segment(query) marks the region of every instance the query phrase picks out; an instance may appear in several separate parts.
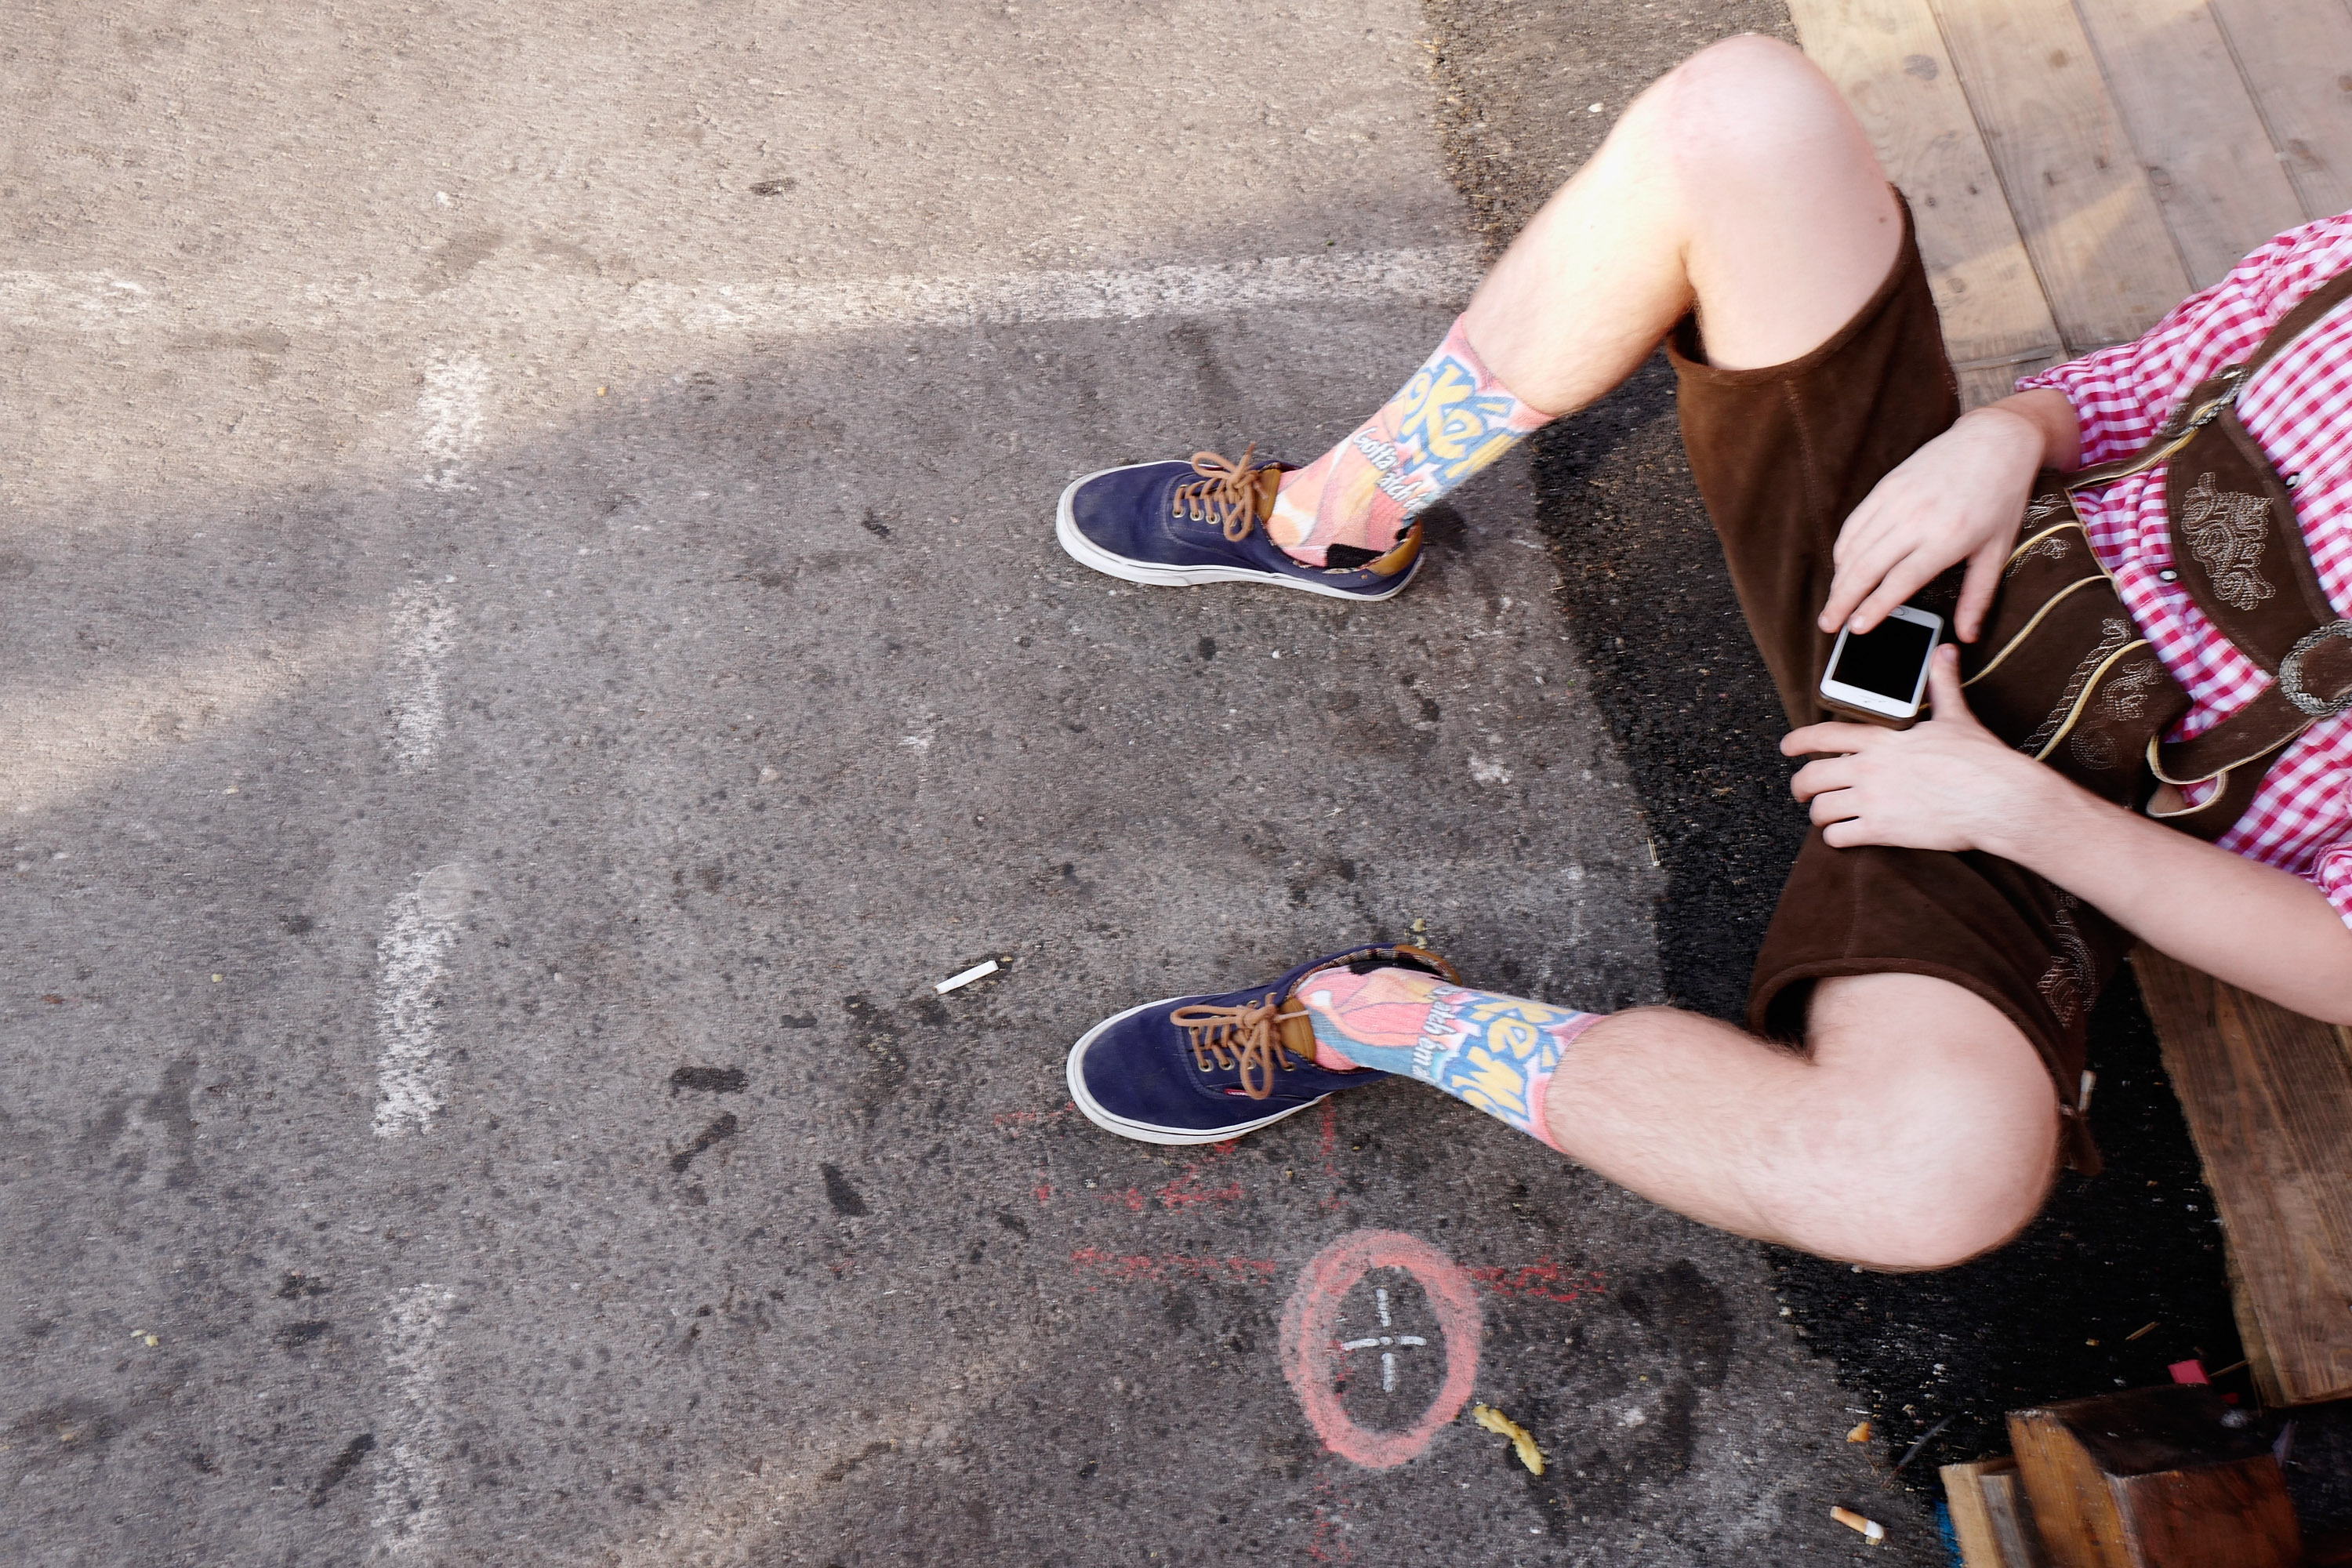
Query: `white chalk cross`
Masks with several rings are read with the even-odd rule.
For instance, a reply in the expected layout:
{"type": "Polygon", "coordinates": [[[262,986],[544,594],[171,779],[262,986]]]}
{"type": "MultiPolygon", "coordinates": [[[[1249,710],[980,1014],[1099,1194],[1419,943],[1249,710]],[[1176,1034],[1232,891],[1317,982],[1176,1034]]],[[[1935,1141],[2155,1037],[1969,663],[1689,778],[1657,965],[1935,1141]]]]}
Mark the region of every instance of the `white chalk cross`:
{"type": "MultiPolygon", "coordinates": [[[[1384,1347],[1426,1347],[1426,1338],[1415,1335],[1381,1335],[1344,1342],[1341,1347],[1345,1352],[1381,1347],[1382,1387],[1384,1392],[1395,1393],[1397,1380],[1395,1350],[1384,1347]]],[[[1381,1328],[1392,1327],[1388,1290],[1376,1287],[1375,1295],[1377,1311],[1381,1328]]]]}

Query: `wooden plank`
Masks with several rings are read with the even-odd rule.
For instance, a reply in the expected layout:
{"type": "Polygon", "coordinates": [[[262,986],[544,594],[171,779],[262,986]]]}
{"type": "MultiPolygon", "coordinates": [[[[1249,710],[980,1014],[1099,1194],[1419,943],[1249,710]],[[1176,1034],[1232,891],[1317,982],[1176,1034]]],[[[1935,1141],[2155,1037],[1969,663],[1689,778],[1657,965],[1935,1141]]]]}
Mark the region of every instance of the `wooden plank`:
{"type": "Polygon", "coordinates": [[[2014,1568],[2002,1551],[1983,1493],[1983,1480],[1988,1474],[2015,1470],[2014,1459],[2001,1458],[1941,1466],[1939,1470],[1963,1568],[2014,1568]]]}
{"type": "Polygon", "coordinates": [[[2144,947],[2133,958],[2141,990],[2223,1222],[2247,1314],[2256,1326],[2248,1351],[2265,1352],[2270,1369],[2265,1397],[2293,1405],[2352,1395],[2352,1033],[2302,1016],[2226,985],[2144,947]]]}
{"type": "Polygon", "coordinates": [[[2006,1568],[2047,1568],[2048,1561],[2023,1484],[2012,1459],[2009,1472],[1984,1477],[1982,1483],[1987,1512],[2006,1568]]]}
{"type": "Polygon", "coordinates": [[[2305,219],[2315,219],[2352,209],[2352,15],[2339,0],[2211,0],[2214,16],[2251,88],[2274,148],[2299,195],[2305,219]]]}
{"type": "Polygon", "coordinates": [[[2137,337],[2190,290],[2187,273],[2105,85],[2077,13],[2062,0],[1935,0],[1938,26],[2063,340],[2074,353],[2137,337]]]}
{"type": "Polygon", "coordinates": [[[2137,1389],[2008,1413],[2008,1426],[2038,1533],[2053,1568],[2303,1568],[2301,1536],[2281,1470],[2263,1436],[2209,1387],[2164,1386],[2137,1389]]]}
{"type": "Polygon", "coordinates": [[[1919,244],[1968,407],[2007,395],[2015,378],[2063,359],[2060,335],[1927,0],[1790,0],[1790,11],[1806,52],[1837,85],[1861,121],[1889,176],[1911,204],[1919,244]]]}
{"type": "Polygon", "coordinates": [[[2301,198],[2285,173],[2232,53],[2204,0],[2074,0],[2110,93],[2196,289],[2216,283],[2250,251],[2277,233],[2303,222],[2301,198]]]}
{"type": "Polygon", "coordinates": [[[2231,1295],[2233,1321],[2241,1337],[2241,1347],[2259,1398],[2265,1408],[2276,1408],[2289,1404],[2242,1271],[2239,1265],[2236,1247],[2224,1246],[2225,1274],[2231,1295]]]}
{"type": "Polygon", "coordinates": [[[1940,1467],[1963,1568],[2045,1568],[2046,1560],[2032,1525],[2030,1506],[2020,1485],[2016,1460],[2007,1457],[1940,1467]]]}

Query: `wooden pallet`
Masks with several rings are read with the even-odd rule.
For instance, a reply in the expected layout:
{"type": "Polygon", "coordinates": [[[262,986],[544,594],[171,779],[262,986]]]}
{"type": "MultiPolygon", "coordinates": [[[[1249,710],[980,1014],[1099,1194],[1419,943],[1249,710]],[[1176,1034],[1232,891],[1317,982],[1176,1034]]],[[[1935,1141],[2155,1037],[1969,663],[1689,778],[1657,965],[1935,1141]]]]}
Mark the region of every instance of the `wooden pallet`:
{"type": "Polygon", "coordinates": [[[2219,280],[2242,255],[2279,231],[2352,206],[2352,7],[2333,0],[1789,0],[1804,48],[1845,91],[1895,183],[1908,197],[1965,399],[1971,406],[2005,395],[2016,376],[2143,331],[2188,293],[2219,280]]]}
{"type": "Polygon", "coordinates": [[[2266,1405],[2296,1405],[2352,1395],[2352,1031],[2302,1017],[2142,947],[2133,960],[2146,1005],[2160,1036],[2167,1071],[2182,1103],[2227,1238],[2236,1313],[2251,1370],[2266,1405]]]}

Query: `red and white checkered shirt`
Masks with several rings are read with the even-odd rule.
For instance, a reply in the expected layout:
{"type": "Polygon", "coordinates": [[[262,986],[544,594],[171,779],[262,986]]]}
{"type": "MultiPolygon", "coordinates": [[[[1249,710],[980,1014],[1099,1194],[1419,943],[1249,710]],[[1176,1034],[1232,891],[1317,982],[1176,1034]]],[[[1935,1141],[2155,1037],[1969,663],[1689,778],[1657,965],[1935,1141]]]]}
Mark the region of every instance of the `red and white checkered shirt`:
{"type": "MultiPolygon", "coordinates": [[[[2079,417],[2084,466],[2127,455],[2144,447],[2171,407],[2200,381],[2251,354],[2273,325],[2306,295],[2352,263],[2352,213],[2290,229],[2254,251],[2218,284],[2186,300],[2138,341],[2102,350],[2017,383],[2020,390],[2050,387],[2067,396],[2079,417]]],[[[2340,307],[2251,379],[2237,403],[2242,422],[2294,491],[2299,522],[2322,586],[2338,616],[2352,616],[2352,309],[2340,307]]],[[[2171,564],[2163,467],[2077,497],[2091,547],[2116,580],[2125,605],[2194,704],[2168,736],[2182,740],[2210,729],[2260,694],[2272,680],[2210,623],[2179,582],[2163,580],[2171,564]]],[[[2305,878],[2352,923],[2352,712],[2319,721],[2279,755],[2246,815],[2218,841],[2221,847],[2305,878]]]]}

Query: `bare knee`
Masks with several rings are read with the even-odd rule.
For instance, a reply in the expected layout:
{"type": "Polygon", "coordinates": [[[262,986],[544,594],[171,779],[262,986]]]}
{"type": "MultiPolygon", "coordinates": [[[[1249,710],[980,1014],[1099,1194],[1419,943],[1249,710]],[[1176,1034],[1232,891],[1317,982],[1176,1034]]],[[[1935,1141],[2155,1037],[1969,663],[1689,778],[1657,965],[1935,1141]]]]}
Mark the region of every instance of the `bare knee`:
{"type": "Polygon", "coordinates": [[[1913,976],[1874,976],[1868,979],[1906,1003],[1895,1012],[1872,1005],[1864,1016],[1837,1018],[1815,1047],[1825,1098],[1835,1106],[1821,1145],[1824,1184],[1844,1187],[1848,1202],[1823,1251],[1870,1267],[1909,1271],[1948,1268],[1993,1249],[2013,1237],[2039,1211],[2056,1173],[2058,1121],[2056,1099],[2038,1053],[2003,1014],[1958,987],[1913,976]]]}
{"type": "Polygon", "coordinates": [[[1849,1260],[1881,1269],[1912,1271],[1948,1268],[2002,1247],[2038,1215],[2054,1175],[2056,1149],[2055,1100],[2045,1089],[2037,1107],[1954,1100],[1940,1116],[1899,1126],[1888,1147],[1889,1160],[1873,1184],[1877,1189],[1864,1205],[1864,1226],[1849,1260]]]}
{"type": "Polygon", "coordinates": [[[1760,169],[1786,177],[1791,158],[1802,159],[1828,149],[1847,159],[1859,148],[1867,155],[1866,141],[1835,86],[1811,61],[1788,44],[1759,35],[1742,35],[1713,44],[1675,68],[1645,94],[1644,107],[1653,118],[1649,132],[1659,137],[1683,178],[1705,187],[1718,174],[1744,180],[1760,169]]]}

